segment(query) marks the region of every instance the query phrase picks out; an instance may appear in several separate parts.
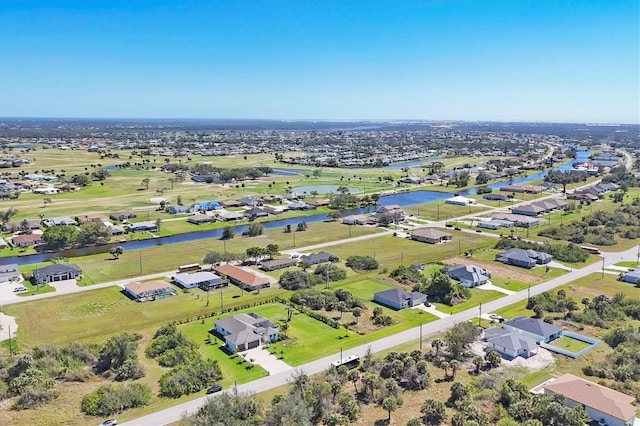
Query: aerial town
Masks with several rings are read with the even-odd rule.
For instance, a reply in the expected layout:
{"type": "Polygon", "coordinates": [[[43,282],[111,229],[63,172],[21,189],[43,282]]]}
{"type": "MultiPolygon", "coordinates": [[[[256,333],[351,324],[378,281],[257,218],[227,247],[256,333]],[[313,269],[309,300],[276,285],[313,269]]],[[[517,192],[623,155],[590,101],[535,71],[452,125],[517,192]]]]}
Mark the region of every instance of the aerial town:
{"type": "Polygon", "coordinates": [[[0,378],[2,424],[92,424],[150,424],[199,421],[201,404],[236,404],[247,424],[290,424],[284,419],[308,415],[314,424],[365,424],[395,418],[408,424],[495,424],[634,425],[640,388],[640,157],[638,126],[528,125],[489,123],[348,123],[266,123],[256,123],[269,129],[247,130],[246,123],[173,122],[169,130],[154,122],[58,122],[18,120],[0,122],[0,257],[0,378]],[[308,407],[296,414],[292,406],[308,407]]]}

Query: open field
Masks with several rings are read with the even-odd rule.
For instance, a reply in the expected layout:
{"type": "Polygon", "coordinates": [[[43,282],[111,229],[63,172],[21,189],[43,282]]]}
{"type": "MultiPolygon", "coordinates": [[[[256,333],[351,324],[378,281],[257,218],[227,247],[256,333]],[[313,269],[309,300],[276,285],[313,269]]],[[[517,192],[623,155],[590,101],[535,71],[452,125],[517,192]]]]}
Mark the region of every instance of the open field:
{"type": "Polygon", "coordinates": [[[421,264],[436,261],[462,253],[470,248],[476,250],[496,244],[494,239],[478,235],[474,235],[451,230],[446,230],[454,236],[454,240],[447,243],[434,245],[410,240],[405,238],[388,236],[353,243],[349,243],[332,246],[326,250],[343,259],[356,253],[360,255],[368,255],[376,258],[380,264],[380,268],[389,267],[394,267],[401,263],[408,265],[415,263],[421,264]]]}

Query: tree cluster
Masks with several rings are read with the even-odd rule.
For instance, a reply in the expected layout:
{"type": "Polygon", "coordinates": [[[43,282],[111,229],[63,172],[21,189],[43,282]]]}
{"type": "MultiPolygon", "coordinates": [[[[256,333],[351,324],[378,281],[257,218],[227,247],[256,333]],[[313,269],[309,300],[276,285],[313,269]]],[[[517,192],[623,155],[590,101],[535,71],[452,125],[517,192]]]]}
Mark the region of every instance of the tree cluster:
{"type": "Polygon", "coordinates": [[[378,261],[374,258],[370,256],[349,256],[346,260],[345,265],[349,267],[354,270],[361,271],[369,271],[377,269],[379,265],[378,261]]]}
{"type": "Polygon", "coordinates": [[[95,366],[96,373],[104,375],[115,374],[115,380],[120,381],[131,379],[136,379],[144,376],[144,371],[138,361],[137,351],[139,340],[143,337],[137,334],[123,333],[109,339],[102,347],[99,352],[97,362],[95,366]]]}
{"type": "Polygon", "coordinates": [[[127,409],[145,406],[150,403],[152,396],[152,392],[148,385],[141,383],[130,383],[128,384],[106,384],[101,386],[96,390],[84,396],[81,402],[81,410],[85,413],[91,416],[102,416],[104,417],[119,413],[127,409]]]}
{"type": "Polygon", "coordinates": [[[435,271],[427,282],[414,285],[414,291],[417,291],[427,295],[429,301],[443,303],[448,305],[452,305],[468,299],[471,295],[470,290],[462,285],[458,281],[453,280],[443,273],[439,271],[435,271]]]}

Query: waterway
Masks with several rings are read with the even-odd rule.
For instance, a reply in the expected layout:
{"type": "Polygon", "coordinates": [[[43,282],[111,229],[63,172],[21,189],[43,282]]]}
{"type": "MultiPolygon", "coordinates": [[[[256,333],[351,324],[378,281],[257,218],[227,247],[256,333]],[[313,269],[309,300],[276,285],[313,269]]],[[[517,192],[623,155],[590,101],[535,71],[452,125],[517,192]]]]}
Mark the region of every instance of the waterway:
{"type": "MultiPolygon", "coordinates": [[[[126,250],[134,250],[169,244],[181,243],[213,238],[218,238],[222,237],[223,228],[192,232],[163,237],[116,243],[104,245],[72,249],[54,253],[43,253],[21,256],[3,257],[0,261],[4,264],[16,263],[22,265],[44,262],[57,257],[63,257],[70,258],[108,252],[112,246],[120,245],[126,250]]],[[[402,207],[406,207],[445,200],[453,195],[452,193],[427,190],[418,190],[380,196],[379,203],[385,205],[395,204],[402,207]]],[[[281,229],[288,225],[294,226],[303,221],[310,223],[328,220],[327,215],[323,213],[300,217],[262,222],[266,230],[281,229]]],[[[571,170],[573,163],[586,161],[591,153],[587,151],[579,151],[576,158],[562,164],[556,170],[571,170]]],[[[542,179],[547,173],[546,171],[515,179],[511,183],[522,184],[542,179]]],[[[344,214],[361,214],[371,212],[373,207],[349,209],[344,214]]],[[[235,234],[240,235],[248,228],[247,224],[234,226],[235,234]]],[[[487,185],[495,190],[510,184],[508,181],[487,185]]],[[[463,196],[476,194],[476,188],[472,188],[458,192],[463,196]]]]}

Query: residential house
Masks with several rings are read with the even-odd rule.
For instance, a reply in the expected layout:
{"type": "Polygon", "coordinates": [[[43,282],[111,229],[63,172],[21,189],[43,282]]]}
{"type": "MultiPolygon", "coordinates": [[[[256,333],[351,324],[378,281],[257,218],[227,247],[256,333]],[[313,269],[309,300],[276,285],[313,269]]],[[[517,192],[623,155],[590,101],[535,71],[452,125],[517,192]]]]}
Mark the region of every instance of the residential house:
{"type": "Polygon", "coordinates": [[[544,385],[544,394],[550,398],[559,396],[564,397],[564,404],[569,407],[583,406],[591,419],[601,425],[614,426],[628,426],[637,424],[638,420],[636,416],[637,408],[633,404],[635,398],[601,385],[567,373],[544,385]]]}
{"type": "Polygon", "coordinates": [[[257,207],[253,207],[253,208],[247,210],[243,213],[246,218],[253,219],[266,217],[268,216],[268,212],[263,209],[257,207]]]}
{"type": "Polygon", "coordinates": [[[209,215],[197,214],[198,215],[193,215],[188,218],[187,217],[187,222],[194,224],[199,224],[210,223],[215,221],[215,218],[209,215]]]}
{"type": "Polygon", "coordinates": [[[537,194],[542,192],[546,189],[542,186],[511,184],[500,188],[500,191],[506,192],[525,193],[537,194]]]}
{"type": "Polygon", "coordinates": [[[521,334],[509,331],[503,328],[493,327],[484,331],[484,339],[487,343],[487,347],[495,350],[507,359],[512,359],[520,356],[524,358],[528,358],[537,353],[539,347],[534,339],[521,334]]]}
{"type": "Polygon", "coordinates": [[[4,226],[4,230],[8,232],[14,232],[22,230],[26,231],[29,230],[33,231],[34,230],[39,230],[41,227],[41,221],[38,219],[25,219],[27,220],[7,222],[4,226]]]}
{"type": "Polygon", "coordinates": [[[10,246],[20,248],[30,246],[43,244],[42,235],[40,234],[24,234],[15,236],[10,239],[10,246]]]}
{"type": "Polygon", "coordinates": [[[140,222],[132,223],[128,224],[127,229],[130,233],[131,232],[157,231],[157,225],[155,221],[142,221],[144,222],[140,222]]]}
{"type": "Polygon", "coordinates": [[[622,277],[622,281],[635,284],[640,284],[640,268],[637,268],[633,270],[625,273],[624,273],[622,277]]]}
{"type": "Polygon", "coordinates": [[[201,211],[206,211],[219,210],[223,208],[222,204],[221,204],[217,201],[204,201],[206,202],[202,202],[194,204],[193,208],[196,210],[201,211]]]}
{"type": "Polygon", "coordinates": [[[188,273],[178,273],[173,276],[173,281],[182,288],[189,289],[198,287],[204,290],[219,288],[228,286],[228,282],[224,280],[215,274],[207,271],[198,271],[200,272],[188,273]]]}
{"type": "Polygon", "coordinates": [[[13,263],[13,264],[0,265],[0,283],[4,282],[8,282],[14,280],[19,280],[21,276],[19,269],[17,264],[13,263]]]}
{"type": "Polygon", "coordinates": [[[547,343],[559,337],[563,334],[563,329],[554,325],[537,319],[518,316],[512,320],[503,322],[503,327],[508,331],[520,334],[528,337],[534,340],[538,343],[547,343]]]}
{"type": "Polygon", "coordinates": [[[306,263],[310,265],[314,265],[324,263],[330,262],[333,256],[331,253],[326,252],[322,251],[322,252],[310,254],[311,255],[304,255],[299,258],[302,263],[306,263]]]}
{"type": "Polygon", "coordinates": [[[189,214],[193,211],[192,207],[188,206],[186,206],[175,205],[167,208],[166,211],[170,214],[189,214]]]}
{"type": "Polygon", "coordinates": [[[263,204],[263,202],[262,198],[255,196],[247,196],[249,197],[244,197],[239,199],[238,201],[243,205],[247,206],[252,207],[258,206],[263,204]]]}
{"type": "Polygon", "coordinates": [[[260,269],[267,271],[271,271],[285,268],[293,266],[297,264],[298,260],[293,258],[281,258],[283,259],[278,259],[261,262],[260,269]]]}
{"type": "Polygon", "coordinates": [[[296,202],[288,205],[289,210],[311,210],[316,209],[316,206],[300,201],[296,202]]]}
{"type": "Polygon", "coordinates": [[[532,268],[538,265],[549,263],[552,259],[551,255],[529,249],[528,250],[516,248],[512,248],[497,255],[496,260],[506,264],[527,268],[532,268]]]}
{"type": "Polygon", "coordinates": [[[534,217],[546,212],[545,208],[541,206],[533,204],[520,205],[522,206],[513,207],[511,210],[513,214],[523,215],[528,216],[532,216],[534,217]]]}
{"type": "Polygon", "coordinates": [[[470,288],[486,284],[491,277],[491,273],[485,269],[475,265],[465,265],[456,264],[445,267],[442,271],[451,278],[457,280],[464,286],[470,288]]]}
{"type": "Polygon", "coordinates": [[[131,211],[120,211],[118,212],[113,212],[109,214],[109,218],[113,220],[122,221],[128,219],[137,217],[136,213],[135,213],[131,211]]]}
{"type": "Polygon", "coordinates": [[[77,226],[79,223],[75,220],[68,216],[64,216],[60,217],[53,217],[45,219],[42,222],[45,226],[50,227],[64,225],[68,225],[77,226]]]}
{"type": "Polygon", "coordinates": [[[500,194],[485,194],[484,196],[483,194],[483,199],[487,200],[500,201],[506,201],[508,200],[507,196],[500,194]]]}
{"type": "Polygon", "coordinates": [[[33,278],[36,284],[38,285],[47,283],[73,279],[81,279],[82,271],[76,264],[54,264],[45,267],[39,268],[33,270],[33,278]]]}
{"type": "Polygon", "coordinates": [[[4,249],[8,247],[8,244],[5,239],[0,237],[0,249],[4,249]]]}
{"type": "Polygon", "coordinates": [[[226,221],[236,221],[241,220],[244,218],[244,214],[241,212],[226,211],[226,212],[221,213],[219,216],[221,220],[226,221]]]}
{"type": "Polygon", "coordinates": [[[242,352],[260,346],[261,342],[273,342],[277,341],[279,333],[279,327],[274,323],[269,320],[254,313],[240,314],[229,317],[223,318],[215,322],[215,331],[225,339],[225,347],[232,352],[242,352]]]}
{"type": "Polygon", "coordinates": [[[409,292],[394,288],[374,293],[374,301],[390,308],[398,310],[408,307],[412,307],[417,306],[426,302],[428,297],[424,294],[419,292],[409,292]]]}
{"type": "Polygon", "coordinates": [[[453,197],[445,200],[445,204],[457,205],[461,206],[476,205],[477,201],[474,199],[461,196],[455,196],[453,197]]]}
{"type": "Polygon", "coordinates": [[[364,215],[349,215],[344,217],[343,216],[342,222],[343,224],[352,225],[364,225],[368,223],[368,217],[364,215]]]}
{"type": "Polygon", "coordinates": [[[224,208],[229,208],[240,207],[244,205],[243,203],[238,200],[226,200],[228,201],[223,201],[222,204],[224,208]]]}
{"type": "Polygon", "coordinates": [[[496,214],[491,218],[494,220],[504,220],[512,222],[513,226],[527,228],[531,227],[536,226],[540,223],[540,219],[523,215],[504,213],[500,214],[496,214]]]}
{"type": "Polygon", "coordinates": [[[411,239],[417,241],[424,242],[432,244],[443,243],[441,242],[451,241],[453,237],[451,234],[444,232],[434,228],[427,228],[425,229],[420,229],[416,230],[411,233],[411,239]]]}
{"type": "Polygon", "coordinates": [[[376,210],[375,214],[378,216],[386,215],[390,215],[393,219],[394,222],[398,222],[403,221],[405,217],[405,213],[403,209],[398,205],[393,205],[379,206],[376,210]]]}
{"type": "Polygon", "coordinates": [[[163,281],[149,281],[145,282],[133,282],[125,285],[125,293],[131,297],[134,301],[142,302],[151,301],[177,295],[176,289],[169,284],[163,281]]]}
{"type": "Polygon", "coordinates": [[[224,264],[214,268],[215,271],[228,279],[232,284],[236,285],[245,290],[250,291],[257,290],[263,288],[270,287],[270,282],[269,278],[262,276],[233,265],[228,264],[224,264]]]}
{"type": "Polygon", "coordinates": [[[503,220],[481,220],[476,225],[478,228],[482,228],[496,230],[503,228],[513,228],[513,223],[509,221],[503,220]]]}

